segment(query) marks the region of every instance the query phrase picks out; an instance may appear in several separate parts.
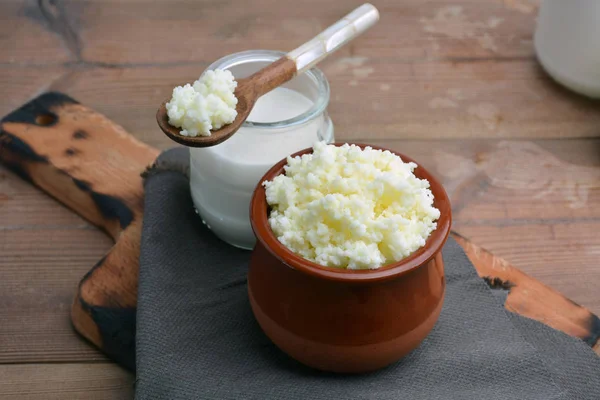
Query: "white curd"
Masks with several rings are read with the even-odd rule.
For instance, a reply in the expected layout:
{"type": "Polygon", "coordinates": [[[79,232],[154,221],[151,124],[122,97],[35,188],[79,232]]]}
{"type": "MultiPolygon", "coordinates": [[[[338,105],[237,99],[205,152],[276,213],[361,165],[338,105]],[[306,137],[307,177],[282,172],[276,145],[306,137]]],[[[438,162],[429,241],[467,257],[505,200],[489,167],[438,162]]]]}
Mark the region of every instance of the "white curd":
{"type": "Polygon", "coordinates": [[[326,266],[354,269],[374,269],[405,258],[425,244],[428,237],[437,225],[435,221],[440,217],[440,211],[433,206],[433,196],[427,180],[417,178],[412,171],[417,167],[415,163],[405,163],[396,155],[388,151],[375,150],[369,147],[363,148],[348,144],[338,147],[320,142],[314,145],[313,153],[294,158],[288,157],[285,173],[265,183],[267,201],[271,208],[269,223],[278,240],[292,251],[311,261],[326,266]]]}
{"type": "Polygon", "coordinates": [[[181,129],[181,136],[210,136],[210,130],[219,129],[223,126],[232,123],[237,115],[236,109],[237,99],[233,93],[238,84],[229,70],[208,70],[197,80],[192,85],[188,84],[174,88],[171,100],[166,105],[170,125],[181,129]]]}

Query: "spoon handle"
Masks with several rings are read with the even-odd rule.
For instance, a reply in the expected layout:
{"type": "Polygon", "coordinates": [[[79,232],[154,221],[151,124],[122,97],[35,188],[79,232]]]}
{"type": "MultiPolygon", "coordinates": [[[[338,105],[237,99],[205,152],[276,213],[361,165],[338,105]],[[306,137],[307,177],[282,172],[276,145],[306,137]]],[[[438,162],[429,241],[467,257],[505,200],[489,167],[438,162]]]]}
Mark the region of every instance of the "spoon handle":
{"type": "Polygon", "coordinates": [[[334,52],[351,40],[360,35],[376,23],[379,19],[379,12],[372,4],[365,3],[329,27],[312,39],[294,50],[291,51],[285,56],[296,63],[297,74],[300,74],[315,65],[330,54],[334,52]]]}
{"type": "Polygon", "coordinates": [[[375,24],[379,18],[379,12],[373,5],[366,3],[356,9],[312,39],[249,77],[238,81],[238,86],[236,90],[236,97],[241,97],[237,94],[244,92],[251,92],[253,98],[257,98],[279,86],[312,67],[345,44],[359,35],[375,24]]]}

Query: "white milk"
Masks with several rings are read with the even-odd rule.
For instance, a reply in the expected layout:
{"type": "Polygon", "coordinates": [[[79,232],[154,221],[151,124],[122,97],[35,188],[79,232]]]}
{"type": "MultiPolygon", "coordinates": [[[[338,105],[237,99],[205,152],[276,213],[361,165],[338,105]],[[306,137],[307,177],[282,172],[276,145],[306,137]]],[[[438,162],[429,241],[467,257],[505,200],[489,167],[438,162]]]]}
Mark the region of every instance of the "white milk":
{"type": "MultiPolygon", "coordinates": [[[[219,145],[203,149],[190,149],[191,159],[190,182],[193,201],[203,220],[218,237],[235,246],[250,249],[255,244],[255,238],[250,225],[249,208],[252,194],[261,177],[277,162],[295,152],[312,146],[320,137],[329,142],[333,140],[331,123],[326,114],[321,114],[301,125],[278,127],[244,126],[228,140],[219,145]]],[[[306,113],[313,107],[313,101],[295,90],[280,87],[260,97],[247,120],[256,123],[272,123],[288,120],[306,113]]]]}

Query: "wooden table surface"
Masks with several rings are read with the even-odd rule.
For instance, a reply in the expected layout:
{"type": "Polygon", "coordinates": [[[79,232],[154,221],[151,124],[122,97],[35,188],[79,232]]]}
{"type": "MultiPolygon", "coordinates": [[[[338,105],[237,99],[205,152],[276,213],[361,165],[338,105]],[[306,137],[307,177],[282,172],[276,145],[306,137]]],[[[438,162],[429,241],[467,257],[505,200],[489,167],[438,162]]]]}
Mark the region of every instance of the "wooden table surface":
{"type": "MultiPolygon", "coordinates": [[[[381,13],[380,23],[321,65],[332,86],[330,111],[339,141],[358,141],[391,147],[412,156],[441,177],[452,198],[456,231],[600,315],[600,234],[600,103],[574,95],[552,82],[537,65],[531,42],[539,0],[373,0],[381,13]]],[[[106,115],[143,141],[163,149],[172,145],[158,130],[153,114],[175,85],[195,80],[209,63],[229,53],[254,48],[289,50],[300,44],[362,2],[358,1],[280,0],[225,1],[221,0],[0,0],[0,116],[45,91],[58,89],[106,115]]],[[[111,247],[111,241],[91,225],[0,166],[0,399],[132,399],[134,377],[109,361],[72,331],[68,314],[77,281],[111,247]]]]}

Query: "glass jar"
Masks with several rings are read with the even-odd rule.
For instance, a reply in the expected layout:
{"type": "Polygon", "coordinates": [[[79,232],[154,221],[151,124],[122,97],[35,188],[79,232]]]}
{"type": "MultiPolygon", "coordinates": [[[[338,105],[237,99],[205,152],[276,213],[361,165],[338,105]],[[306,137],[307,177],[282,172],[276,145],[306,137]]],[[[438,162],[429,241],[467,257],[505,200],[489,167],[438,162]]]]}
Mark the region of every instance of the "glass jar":
{"type": "MultiPolygon", "coordinates": [[[[250,249],[254,247],[255,237],[250,225],[249,210],[252,194],[260,179],[274,164],[291,154],[312,146],[317,141],[334,142],[334,130],[332,122],[327,113],[330,94],[328,81],[320,70],[313,68],[260,98],[250,116],[237,133],[221,144],[206,148],[190,148],[190,185],[193,202],[202,220],[218,237],[236,247],[250,249]]],[[[244,78],[283,56],[282,52],[263,50],[252,50],[226,56],[209,66],[208,70],[221,69],[230,70],[236,78],[244,78]]]]}

